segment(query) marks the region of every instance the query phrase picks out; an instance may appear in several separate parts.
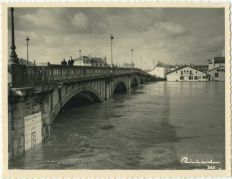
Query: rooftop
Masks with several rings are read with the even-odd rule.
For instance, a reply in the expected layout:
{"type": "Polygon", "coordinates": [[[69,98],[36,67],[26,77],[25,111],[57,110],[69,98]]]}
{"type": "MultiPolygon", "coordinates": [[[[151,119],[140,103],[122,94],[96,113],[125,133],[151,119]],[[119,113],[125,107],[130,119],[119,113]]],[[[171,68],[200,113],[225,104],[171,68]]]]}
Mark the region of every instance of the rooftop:
{"type": "MultiPolygon", "coordinates": [[[[217,63],[225,63],[225,57],[215,57],[213,58],[214,60],[215,65],[217,63]]],[[[208,63],[211,64],[212,63],[212,59],[208,60],[208,63]]]]}
{"type": "Polygon", "coordinates": [[[174,68],[176,66],[168,64],[160,62],[155,66],[157,67],[161,67],[170,68],[174,68]]]}
{"type": "Polygon", "coordinates": [[[184,66],[181,66],[177,68],[176,69],[169,72],[166,74],[169,74],[178,70],[182,69],[186,67],[189,67],[196,70],[201,72],[206,73],[206,71],[203,71],[193,66],[186,65],[182,65],[184,66]]]}

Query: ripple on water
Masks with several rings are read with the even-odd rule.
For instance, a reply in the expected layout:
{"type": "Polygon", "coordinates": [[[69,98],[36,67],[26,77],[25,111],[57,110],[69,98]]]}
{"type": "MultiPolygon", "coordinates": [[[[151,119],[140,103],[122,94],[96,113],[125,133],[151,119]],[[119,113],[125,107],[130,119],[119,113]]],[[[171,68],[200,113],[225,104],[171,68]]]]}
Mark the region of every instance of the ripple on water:
{"type": "Polygon", "coordinates": [[[51,133],[51,140],[30,150],[24,155],[15,159],[10,164],[10,168],[43,169],[177,169],[187,169],[179,165],[179,155],[185,153],[214,153],[216,152],[224,157],[224,105],[224,87],[216,83],[212,83],[207,87],[201,85],[204,83],[176,83],[160,82],[144,86],[130,93],[116,96],[105,103],[74,107],[61,112],[52,126],[51,133]],[[192,91],[193,86],[198,86],[197,90],[192,91]]]}

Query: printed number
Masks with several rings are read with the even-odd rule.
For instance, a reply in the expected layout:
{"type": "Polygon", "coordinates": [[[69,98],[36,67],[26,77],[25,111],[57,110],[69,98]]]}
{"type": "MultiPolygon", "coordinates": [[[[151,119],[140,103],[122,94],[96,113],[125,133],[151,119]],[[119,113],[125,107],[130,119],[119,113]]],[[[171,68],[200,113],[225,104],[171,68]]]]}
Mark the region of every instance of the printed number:
{"type": "Polygon", "coordinates": [[[207,169],[210,170],[215,170],[216,169],[215,166],[207,166],[207,169]]]}

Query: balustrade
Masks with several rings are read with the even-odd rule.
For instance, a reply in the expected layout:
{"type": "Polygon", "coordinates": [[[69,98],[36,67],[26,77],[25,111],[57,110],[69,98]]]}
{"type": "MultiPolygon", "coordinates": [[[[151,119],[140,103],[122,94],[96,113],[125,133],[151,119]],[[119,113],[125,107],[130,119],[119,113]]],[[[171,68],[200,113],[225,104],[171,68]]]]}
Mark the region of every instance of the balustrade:
{"type": "Polygon", "coordinates": [[[120,68],[114,67],[116,68],[106,67],[101,67],[79,66],[65,66],[59,65],[37,66],[29,66],[17,64],[12,64],[11,67],[10,72],[12,76],[12,82],[11,86],[16,88],[23,87],[36,86],[40,86],[53,83],[70,81],[75,80],[85,79],[92,78],[97,77],[95,78],[102,77],[109,77],[115,75],[121,75],[125,74],[138,73],[146,75],[146,73],[139,69],[133,68],[120,68]]]}

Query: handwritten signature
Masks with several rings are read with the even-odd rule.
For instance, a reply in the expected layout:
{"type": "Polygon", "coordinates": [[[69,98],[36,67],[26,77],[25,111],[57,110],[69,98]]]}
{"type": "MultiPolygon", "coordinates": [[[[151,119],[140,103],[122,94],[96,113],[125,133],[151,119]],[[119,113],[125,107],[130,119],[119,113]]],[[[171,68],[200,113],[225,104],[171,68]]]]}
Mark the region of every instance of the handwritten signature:
{"type": "Polygon", "coordinates": [[[181,162],[181,163],[192,164],[220,164],[220,162],[214,161],[212,159],[208,161],[200,160],[193,160],[190,158],[186,157],[182,157],[181,162]]]}

